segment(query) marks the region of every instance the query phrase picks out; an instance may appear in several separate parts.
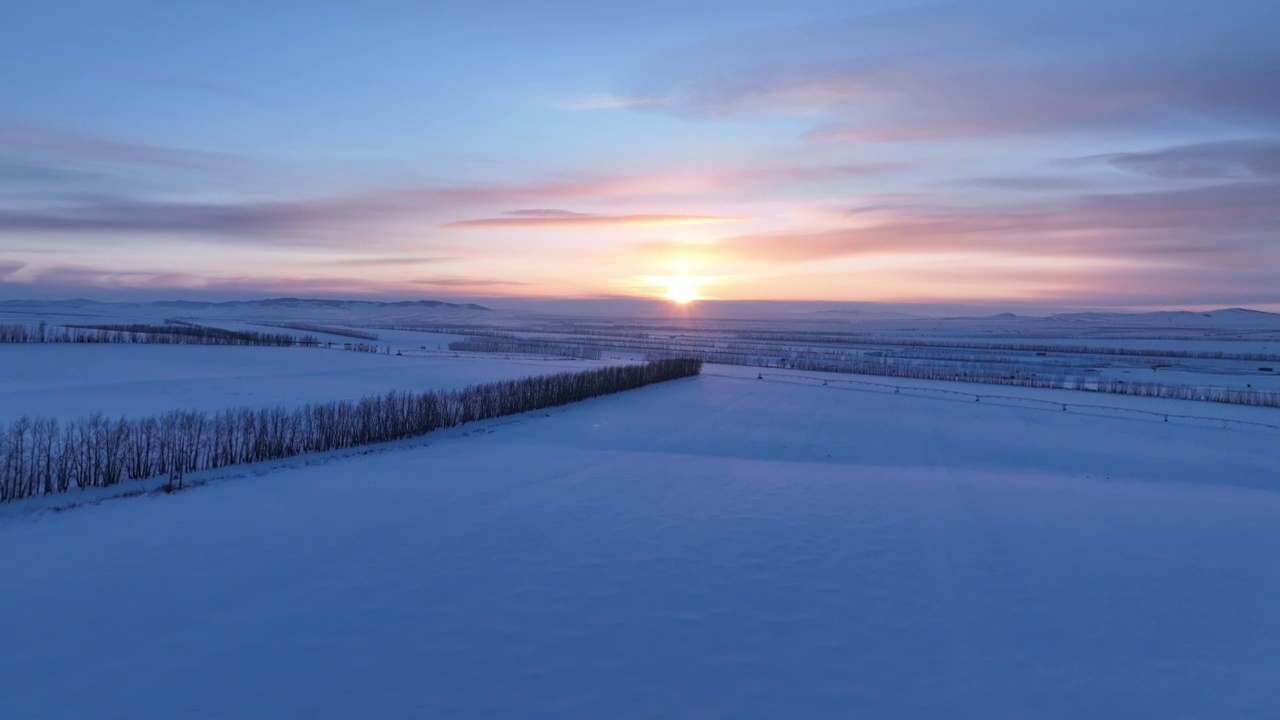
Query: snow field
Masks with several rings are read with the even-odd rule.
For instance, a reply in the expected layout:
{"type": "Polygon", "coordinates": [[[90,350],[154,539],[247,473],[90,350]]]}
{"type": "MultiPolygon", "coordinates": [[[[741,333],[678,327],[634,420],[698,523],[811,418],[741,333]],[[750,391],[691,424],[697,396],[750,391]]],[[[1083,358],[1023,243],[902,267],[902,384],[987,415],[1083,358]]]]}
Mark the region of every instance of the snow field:
{"type": "Polygon", "coordinates": [[[352,399],[389,390],[453,389],[476,383],[596,367],[602,363],[561,359],[523,358],[458,358],[436,355],[391,356],[334,349],[217,346],[29,344],[0,346],[0,424],[28,415],[70,419],[100,412],[112,417],[158,414],[171,409],[194,408],[213,411],[231,407],[293,406],[307,402],[352,399]]]}
{"type": "Polygon", "coordinates": [[[770,381],[709,367],[709,374],[564,408],[428,436],[431,444],[295,467],[168,496],[139,498],[0,523],[0,716],[31,718],[601,718],[1276,717],[1280,712],[1280,615],[1274,612],[1280,569],[1271,559],[1280,545],[1280,455],[1275,432],[1217,429],[770,381]]]}

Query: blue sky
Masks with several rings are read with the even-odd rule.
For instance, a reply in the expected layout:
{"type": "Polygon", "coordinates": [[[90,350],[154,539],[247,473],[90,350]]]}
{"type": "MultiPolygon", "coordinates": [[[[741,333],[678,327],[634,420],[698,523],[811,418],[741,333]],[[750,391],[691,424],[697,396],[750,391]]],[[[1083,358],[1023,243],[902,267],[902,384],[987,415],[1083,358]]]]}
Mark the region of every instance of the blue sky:
{"type": "Polygon", "coordinates": [[[585,297],[662,295],[675,285],[712,298],[971,303],[1073,307],[1280,306],[1280,10],[1268,2],[919,3],[885,2],[684,3],[27,3],[0,8],[6,39],[0,50],[0,296],[241,297],[288,294],[376,297],[585,297]]]}

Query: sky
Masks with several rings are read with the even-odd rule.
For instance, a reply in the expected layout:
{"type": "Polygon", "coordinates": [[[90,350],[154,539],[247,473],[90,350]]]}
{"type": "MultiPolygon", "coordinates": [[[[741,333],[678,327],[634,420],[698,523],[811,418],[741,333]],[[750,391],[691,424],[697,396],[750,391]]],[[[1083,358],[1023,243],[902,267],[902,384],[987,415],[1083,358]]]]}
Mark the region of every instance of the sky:
{"type": "Polygon", "coordinates": [[[1280,4],[1273,0],[1020,2],[993,0],[958,2],[502,2],[45,2],[0,5],[0,298],[231,299],[285,295],[401,299],[687,297],[708,299],[981,304],[1007,307],[1280,309],[1280,4]]]}

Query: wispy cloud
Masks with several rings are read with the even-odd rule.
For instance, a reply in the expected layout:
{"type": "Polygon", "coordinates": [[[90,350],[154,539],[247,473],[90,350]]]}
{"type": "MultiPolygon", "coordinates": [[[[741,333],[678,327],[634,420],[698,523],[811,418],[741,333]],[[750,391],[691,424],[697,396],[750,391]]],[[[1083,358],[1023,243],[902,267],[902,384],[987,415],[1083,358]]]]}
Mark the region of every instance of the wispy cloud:
{"type": "Polygon", "coordinates": [[[1280,178],[1280,139],[1249,139],[1184,145],[1145,152],[1121,152],[1070,159],[1067,164],[1082,164],[1105,162],[1119,169],[1159,178],[1178,179],[1227,179],[1280,178]]]}
{"type": "Polygon", "coordinates": [[[195,273],[187,272],[148,270],[114,270],[74,264],[60,264],[38,269],[23,279],[22,284],[38,287],[61,287],[113,289],[146,287],[181,288],[186,289],[204,287],[211,279],[195,273]]]}
{"type": "Polygon", "coordinates": [[[788,164],[775,162],[702,171],[611,175],[562,173],[505,183],[469,183],[354,189],[348,192],[313,195],[288,187],[241,192],[229,191],[233,167],[243,174],[245,159],[225,154],[175,148],[26,123],[0,122],[0,231],[66,236],[160,234],[273,246],[340,247],[349,242],[351,231],[374,231],[381,225],[407,222],[438,225],[443,214],[471,210],[482,217],[449,223],[453,228],[652,226],[733,222],[744,218],[710,213],[649,213],[650,202],[676,197],[684,204],[693,198],[768,190],[783,192],[803,186],[879,177],[904,170],[906,162],[788,164]],[[559,210],[489,215],[502,206],[560,202],[644,205],[646,212],[570,212],[559,210]]]}
{"type": "Polygon", "coordinates": [[[337,225],[362,221],[373,221],[388,214],[405,212],[405,207],[378,196],[271,202],[207,203],[170,202],[107,197],[90,201],[29,210],[0,208],[0,230],[30,233],[146,233],[193,234],[235,239],[250,243],[343,246],[349,242],[330,233],[337,225]]]}
{"type": "Polygon", "coordinates": [[[1280,226],[1280,182],[1227,183],[1184,190],[1085,195],[1038,203],[974,207],[914,206],[902,209],[886,208],[865,223],[850,227],[773,232],[725,237],[716,242],[713,251],[725,256],[762,262],[808,262],[877,254],[991,253],[1005,256],[1127,258],[1138,260],[1174,256],[1204,258],[1215,255],[1230,256],[1245,253],[1279,263],[1273,229],[1280,226]]]}
{"type": "Polygon", "coordinates": [[[571,101],[562,105],[563,109],[577,111],[607,110],[629,108],[660,107],[668,103],[668,99],[655,96],[636,96],[598,95],[571,101]]]}
{"type": "MultiPolygon", "coordinates": [[[[381,224],[407,221],[437,223],[428,217],[465,206],[491,212],[494,206],[523,203],[624,198],[631,201],[714,189],[714,181],[702,176],[619,175],[538,178],[518,183],[468,184],[367,188],[315,197],[286,186],[274,192],[208,193],[211,181],[225,181],[244,167],[243,159],[224,154],[161,146],[28,123],[0,122],[0,231],[69,236],[103,234],[161,234],[228,240],[244,244],[340,247],[350,243],[351,230],[369,231],[381,224]]],[[[663,218],[649,217],[647,222],[660,223],[663,218]]],[[[645,223],[646,218],[637,215],[632,221],[645,223]]],[[[577,223],[608,223],[603,219],[577,223]]],[[[555,220],[571,226],[576,221],[555,220]]]]}
{"type": "Polygon", "coordinates": [[[305,267],[330,269],[339,268],[396,268],[438,264],[448,262],[455,258],[428,256],[393,256],[391,257],[361,257],[305,262],[305,267]]]}
{"type": "Polygon", "coordinates": [[[91,290],[113,293],[144,294],[171,299],[178,292],[184,297],[203,296],[223,296],[263,297],[282,293],[296,295],[386,296],[399,294],[412,297],[423,291],[438,295],[509,294],[529,285],[525,281],[454,275],[395,280],[318,274],[270,275],[236,275],[165,271],[152,269],[106,269],[76,264],[60,264],[39,269],[19,279],[0,273],[0,290],[21,296],[63,297],[91,290]]]}
{"type": "Polygon", "coordinates": [[[786,115],[813,117],[812,141],[887,142],[1097,131],[1111,129],[1280,127],[1280,95],[1273,80],[1280,72],[1280,48],[1274,42],[1280,19],[1266,3],[1231,3],[1229,11],[1195,3],[1169,4],[1079,2],[1066,5],[1036,3],[977,2],[919,8],[730,37],[657,58],[637,73],[630,95],[668,99],[658,110],[699,118],[786,115]]]}
{"type": "Polygon", "coordinates": [[[851,179],[874,178],[895,174],[917,166],[919,162],[903,161],[802,165],[763,165],[759,167],[732,169],[721,171],[717,176],[727,187],[775,187],[798,183],[813,184],[829,184],[851,179]]]}
{"type": "Polygon", "coordinates": [[[660,226],[742,222],[750,218],[697,215],[659,214],[603,215],[556,210],[516,210],[508,213],[504,216],[457,221],[446,224],[450,228],[518,228],[565,227],[650,226],[660,226]]]}
{"type": "Polygon", "coordinates": [[[1072,190],[1081,190],[1089,185],[1083,180],[1078,178],[1059,176],[993,176],[969,178],[958,181],[958,185],[1014,192],[1038,192],[1072,190]]]}
{"type": "Polygon", "coordinates": [[[241,88],[211,80],[197,75],[178,73],[165,69],[143,65],[119,63],[108,63],[104,67],[118,75],[161,87],[185,91],[202,93],[242,101],[250,101],[258,99],[252,94],[241,88]]]}
{"type": "Polygon", "coordinates": [[[225,163],[234,158],[231,154],[188,149],[118,139],[46,125],[0,120],[0,149],[11,155],[31,157],[41,164],[52,165],[56,162],[89,162],[131,166],[146,166],[165,169],[203,169],[215,164],[225,163]]]}
{"type": "Polygon", "coordinates": [[[421,278],[408,281],[412,285],[425,287],[479,290],[487,289],[524,287],[532,284],[527,282],[508,279],[501,279],[474,277],[436,277],[434,278],[421,278]]]}

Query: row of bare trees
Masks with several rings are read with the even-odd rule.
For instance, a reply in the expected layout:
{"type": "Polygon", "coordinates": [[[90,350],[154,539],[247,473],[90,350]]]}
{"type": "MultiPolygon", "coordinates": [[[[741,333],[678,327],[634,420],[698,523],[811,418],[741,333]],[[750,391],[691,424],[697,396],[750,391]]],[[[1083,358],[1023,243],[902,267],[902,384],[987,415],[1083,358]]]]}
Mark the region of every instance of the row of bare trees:
{"type": "Polygon", "coordinates": [[[264,333],[252,331],[238,331],[189,324],[167,323],[163,325],[133,324],[109,325],[81,325],[51,326],[42,321],[37,325],[0,325],[0,343],[90,343],[227,345],[256,346],[317,346],[321,343],[313,336],[296,336],[285,333],[264,333]]]}
{"type": "Polygon", "coordinates": [[[451,342],[448,347],[452,351],[486,352],[493,353],[520,353],[562,356],[587,359],[600,359],[602,354],[600,349],[579,343],[556,341],[543,341],[522,339],[513,337],[494,337],[474,335],[459,341],[451,342]]]}
{"type": "MultiPolygon", "coordinates": [[[[741,353],[693,350],[681,347],[679,355],[694,357],[704,362],[893,377],[968,382],[1009,386],[1084,390],[1094,392],[1280,408],[1280,392],[1243,388],[1218,388],[1080,377],[1030,366],[1014,367],[974,362],[921,361],[909,362],[894,358],[846,357],[833,360],[799,354],[788,358],[773,358],[741,353]]],[[[649,360],[665,357],[665,353],[658,351],[645,354],[649,360]]]]}
{"type": "Polygon", "coordinates": [[[344,327],[328,326],[308,323],[292,322],[268,322],[264,321],[256,323],[264,326],[298,330],[303,332],[328,334],[377,341],[381,337],[375,332],[344,327]]]}
{"type": "Polygon", "coordinates": [[[390,392],[353,401],[344,400],[304,405],[296,408],[230,409],[217,412],[178,409],[154,417],[111,419],[100,413],[64,424],[52,418],[22,418],[0,429],[0,502],[87,488],[108,487],[124,482],[345,448],[412,437],[469,422],[556,406],[700,373],[701,361],[679,358],[475,385],[456,391],[390,392]]]}
{"type": "Polygon", "coordinates": [[[1087,390],[1104,393],[1200,401],[1267,407],[1280,408],[1280,392],[1265,391],[1248,388],[1202,387],[1183,385],[1172,385],[1150,382],[1137,382],[1112,379],[1082,380],[1073,384],[1076,389],[1087,390]]]}
{"type": "Polygon", "coordinates": [[[918,339],[876,336],[864,334],[835,334],[753,331],[733,331],[733,337],[774,342],[798,342],[824,344],[865,345],[1017,352],[1035,352],[1108,356],[1126,356],[1156,358],[1235,360],[1255,362],[1280,362],[1280,353],[1252,353],[1209,350],[1161,348],[1134,348],[1037,343],[984,342],[973,340],[958,340],[918,339]]]}

